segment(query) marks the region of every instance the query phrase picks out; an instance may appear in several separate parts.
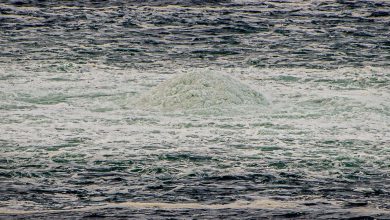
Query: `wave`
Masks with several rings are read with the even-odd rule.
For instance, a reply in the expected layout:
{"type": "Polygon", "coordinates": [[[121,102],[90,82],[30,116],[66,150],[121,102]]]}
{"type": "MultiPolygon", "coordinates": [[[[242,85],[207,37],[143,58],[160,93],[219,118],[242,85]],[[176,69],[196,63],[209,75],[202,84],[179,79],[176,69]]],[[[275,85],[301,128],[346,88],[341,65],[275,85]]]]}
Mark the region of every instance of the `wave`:
{"type": "Polygon", "coordinates": [[[137,102],[141,107],[147,107],[158,108],[163,110],[194,109],[216,107],[223,107],[243,105],[264,105],[268,103],[262,94],[254,90],[247,85],[227,75],[216,72],[206,70],[198,72],[192,72],[181,74],[169,80],[162,83],[145,94],[142,95],[137,102]]]}

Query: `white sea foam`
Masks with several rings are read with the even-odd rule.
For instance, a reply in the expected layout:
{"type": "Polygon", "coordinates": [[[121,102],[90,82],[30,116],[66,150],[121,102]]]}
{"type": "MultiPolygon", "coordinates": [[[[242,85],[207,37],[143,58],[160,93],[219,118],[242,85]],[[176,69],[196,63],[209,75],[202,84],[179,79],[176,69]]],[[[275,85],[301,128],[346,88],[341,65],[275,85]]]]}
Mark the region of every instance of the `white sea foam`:
{"type": "MultiPolygon", "coordinates": [[[[179,68],[149,70],[96,68],[87,66],[84,73],[70,68],[71,72],[10,70],[0,66],[0,159],[7,168],[2,171],[12,183],[29,181],[33,187],[46,187],[46,181],[56,181],[56,189],[74,191],[81,190],[92,195],[101,189],[108,197],[127,195],[129,190],[141,199],[152,194],[164,199],[171,195],[191,200],[189,190],[198,189],[199,184],[189,185],[195,178],[207,181],[225,177],[252,178],[252,174],[260,172],[276,176],[282,180],[288,178],[278,174],[289,172],[298,173],[304,178],[316,181],[313,186],[318,188],[318,184],[329,183],[336,179],[345,179],[348,184],[361,178],[374,181],[358,186],[372,193],[377,186],[387,190],[386,182],[378,182],[376,178],[389,173],[390,114],[390,70],[385,68],[345,68],[337,70],[326,70],[295,68],[288,69],[226,68],[201,69],[179,68]],[[121,181],[101,182],[90,185],[75,185],[91,175],[101,175],[100,171],[114,173],[133,185],[125,188],[121,181]],[[177,178],[180,186],[168,194],[152,187],[162,184],[161,178],[177,178]],[[171,108],[188,108],[180,111],[160,111],[163,102],[169,102],[171,108]],[[142,95],[156,100],[141,103],[145,108],[134,108],[133,102],[142,102],[142,95]],[[206,109],[202,101],[214,101],[215,106],[206,109]],[[182,103],[174,102],[174,96],[187,98],[182,103]],[[155,107],[159,111],[146,111],[148,106],[155,107]],[[203,91],[193,98],[190,92],[203,91]],[[72,181],[65,175],[71,169],[72,181]],[[270,104],[263,106],[264,96],[270,104]],[[186,107],[185,102],[195,105],[186,107]]],[[[39,203],[30,205],[28,198],[17,197],[18,202],[5,202],[3,213],[8,210],[21,208],[29,210],[42,208],[39,203]]],[[[60,204],[74,204],[78,197],[75,193],[68,196],[56,193],[50,196],[60,204]]],[[[240,189],[247,186],[233,179],[215,185],[217,191],[226,188],[225,183],[230,182],[240,189]]],[[[131,207],[147,207],[156,206],[171,208],[163,204],[126,204],[131,207]]],[[[323,199],[328,203],[335,201],[335,208],[344,207],[337,197],[323,199]]],[[[256,199],[258,195],[256,191],[249,190],[243,195],[256,199]]],[[[187,205],[182,209],[202,207],[196,204],[187,205]]],[[[380,199],[373,201],[373,206],[383,203],[380,199]]],[[[244,208],[257,207],[251,203],[244,208]]],[[[297,197],[290,197],[291,201],[297,201],[297,197]]],[[[228,204],[231,208],[237,204],[228,204]]]]}
{"type": "Polygon", "coordinates": [[[263,105],[267,103],[262,94],[254,90],[240,81],[220,72],[206,71],[202,71],[198,72],[193,72],[185,73],[164,82],[159,85],[140,97],[137,103],[143,107],[157,107],[165,110],[182,109],[193,109],[215,107],[223,107],[241,105],[263,105]]]}

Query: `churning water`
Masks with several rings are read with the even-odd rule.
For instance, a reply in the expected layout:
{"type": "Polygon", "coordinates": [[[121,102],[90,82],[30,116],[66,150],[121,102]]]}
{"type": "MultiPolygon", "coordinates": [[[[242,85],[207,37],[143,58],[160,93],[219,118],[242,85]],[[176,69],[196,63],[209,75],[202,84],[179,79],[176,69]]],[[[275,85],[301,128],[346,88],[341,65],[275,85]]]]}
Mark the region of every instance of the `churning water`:
{"type": "Polygon", "coordinates": [[[99,3],[28,1],[4,1],[0,6],[0,218],[175,218],[278,218],[319,219],[360,217],[390,219],[390,48],[389,43],[390,5],[388,1],[286,1],[177,1],[173,2],[161,1],[106,1],[99,3]]]}
{"type": "Polygon", "coordinates": [[[138,106],[143,106],[149,108],[154,108],[165,110],[181,110],[179,109],[196,110],[201,108],[207,111],[216,106],[222,109],[226,109],[230,106],[238,106],[242,108],[246,105],[257,105],[266,104],[266,102],[262,95],[244,84],[240,83],[228,76],[222,73],[216,73],[208,71],[195,71],[185,74],[181,74],[177,77],[161,84],[147,94],[140,97],[136,104],[138,106]]]}

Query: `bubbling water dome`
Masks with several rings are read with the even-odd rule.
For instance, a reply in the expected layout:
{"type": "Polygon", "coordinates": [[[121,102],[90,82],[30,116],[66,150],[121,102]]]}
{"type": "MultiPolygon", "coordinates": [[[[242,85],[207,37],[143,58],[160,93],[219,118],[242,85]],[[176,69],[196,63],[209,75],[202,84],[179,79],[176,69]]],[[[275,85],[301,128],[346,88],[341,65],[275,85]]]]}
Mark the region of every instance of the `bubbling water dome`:
{"type": "Polygon", "coordinates": [[[141,96],[138,100],[138,105],[143,107],[158,108],[165,110],[193,109],[210,108],[216,107],[221,108],[230,106],[247,105],[263,105],[268,103],[263,96],[263,95],[237,80],[229,76],[217,72],[207,71],[201,71],[181,74],[173,78],[162,83],[141,96]]]}

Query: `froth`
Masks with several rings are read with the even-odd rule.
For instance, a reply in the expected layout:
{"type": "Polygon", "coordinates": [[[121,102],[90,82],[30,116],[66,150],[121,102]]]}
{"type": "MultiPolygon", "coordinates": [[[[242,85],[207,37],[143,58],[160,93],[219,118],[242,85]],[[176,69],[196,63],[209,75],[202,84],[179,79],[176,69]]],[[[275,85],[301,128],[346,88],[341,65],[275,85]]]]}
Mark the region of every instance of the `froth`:
{"type": "Polygon", "coordinates": [[[137,104],[143,107],[153,107],[165,110],[184,109],[194,109],[214,107],[224,107],[242,105],[262,105],[267,103],[263,95],[238,80],[227,75],[211,71],[201,71],[181,74],[173,78],[162,83],[139,98],[137,104]]]}

